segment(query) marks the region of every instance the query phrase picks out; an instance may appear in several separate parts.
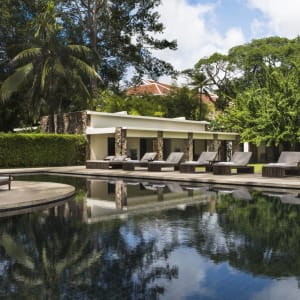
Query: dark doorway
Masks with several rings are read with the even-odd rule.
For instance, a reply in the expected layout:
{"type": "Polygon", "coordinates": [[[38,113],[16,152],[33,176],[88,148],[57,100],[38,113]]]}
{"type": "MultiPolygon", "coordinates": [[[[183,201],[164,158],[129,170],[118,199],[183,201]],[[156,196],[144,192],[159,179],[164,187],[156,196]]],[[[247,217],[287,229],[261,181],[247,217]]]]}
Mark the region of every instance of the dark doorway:
{"type": "Polygon", "coordinates": [[[147,140],[142,138],[140,140],[140,159],[147,151],[147,140]]]}
{"type": "Polygon", "coordinates": [[[109,137],[108,140],[108,147],[107,151],[108,155],[115,155],[115,138],[113,138],[109,137]]]}

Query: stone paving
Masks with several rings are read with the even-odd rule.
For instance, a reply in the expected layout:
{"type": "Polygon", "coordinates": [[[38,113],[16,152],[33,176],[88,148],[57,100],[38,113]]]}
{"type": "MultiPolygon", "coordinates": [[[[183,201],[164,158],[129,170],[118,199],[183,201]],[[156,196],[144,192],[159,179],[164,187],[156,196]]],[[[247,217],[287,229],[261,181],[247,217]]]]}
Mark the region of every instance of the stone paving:
{"type": "MultiPolygon", "coordinates": [[[[7,185],[0,186],[0,211],[21,210],[30,207],[39,205],[43,205],[51,203],[55,203],[61,200],[66,199],[74,195],[75,191],[74,187],[69,185],[57,183],[47,182],[16,181],[12,181],[11,190],[8,190],[7,185]]],[[[3,213],[0,214],[3,216],[3,213]]]]}
{"type": "Polygon", "coordinates": [[[182,181],[186,182],[222,184],[254,186],[282,188],[300,189],[300,176],[293,176],[281,178],[272,178],[262,177],[261,174],[248,174],[214,175],[211,173],[181,173],[178,171],[172,171],[169,169],[159,172],[149,172],[145,169],[143,169],[132,171],[127,171],[116,169],[86,169],[85,166],[75,166],[71,167],[64,167],[48,168],[47,172],[51,173],[90,176],[119,177],[138,179],[151,179],[165,181],[171,180],[174,181],[182,181]]]}

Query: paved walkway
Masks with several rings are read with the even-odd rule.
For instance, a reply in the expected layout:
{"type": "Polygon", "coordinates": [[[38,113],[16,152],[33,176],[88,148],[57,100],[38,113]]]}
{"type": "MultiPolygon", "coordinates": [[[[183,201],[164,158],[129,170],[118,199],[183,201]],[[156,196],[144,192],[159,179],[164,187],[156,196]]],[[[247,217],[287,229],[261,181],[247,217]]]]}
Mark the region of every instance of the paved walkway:
{"type": "MultiPolygon", "coordinates": [[[[220,175],[214,175],[211,173],[204,173],[184,174],[177,171],[148,172],[147,170],[126,171],[115,169],[104,170],[96,169],[86,169],[85,166],[71,166],[69,167],[57,167],[37,168],[15,169],[0,169],[0,174],[12,174],[39,173],[65,175],[71,175],[97,177],[97,176],[108,177],[118,177],[134,179],[150,179],[164,181],[178,181],[194,183],[227,184],[232,185],[255,186],[273,188],[296,189],[300,189],[300,176],[294,176],[282,178],[269,178],[263,177],[259,174],[220,175]]],[[[0,210],[24,207],[28,206],[44,204],[68,197],[74,192],[74,188],[67,185],[63,185],[55,183],[47,182],[40,183],[34,182],[30,182],[12,181],[12,190],[7,192],[7,186],[0,186],[0,210]]]]}
{"type": "Polygon", "coordinates": [[[293,176],[281,178],[272,178],[262,177],[261,174],[248,174],[218,175],[214,175],[211,173],[195,173],[191,174],[187,173],[181,173],[177,171],[147,172],[149,171],[143,169],[132,171],[125,171],[117,169],[87,169],[83,166],[75,166],[71,167],[64,167],[48,168],[46,171],[50,173],[63,174],[67,174],[89,176],[121,177],[136,179],[151,179],[165,181],[171,180],[174,181],[181,181],[195,183],[229,184],[234,185],[242,185],[267,187],[300,189],[300,176],[293,176]]]}
{"type": "Polygon", "coordinates": [[[47,182],[16,181],[13,180],[11,190],[8,190],[7,185],[0,186],[0,216],[5,216],[11,214],[7,212],[18,209],[18,213],[28,211],[27,208],[35,206],[40,206],[49,205],[50,203],[55,204],[59,201],[66,199],[74,195],[75,191],[74,187],[69,185],[57,183],[47,182]]]}

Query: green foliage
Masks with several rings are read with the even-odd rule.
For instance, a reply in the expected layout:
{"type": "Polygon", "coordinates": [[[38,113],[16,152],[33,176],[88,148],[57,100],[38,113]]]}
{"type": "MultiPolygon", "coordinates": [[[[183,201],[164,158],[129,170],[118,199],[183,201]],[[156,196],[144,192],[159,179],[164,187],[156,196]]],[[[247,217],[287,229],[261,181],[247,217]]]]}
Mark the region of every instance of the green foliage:
{"type": "MultiPolygon", "coordinates": [[[[141,96],[126,96],[121,94],[117,94],[110,91],[105,91],[98,96],[97,109],[99,111],[111,112],[126,111],[132,115],[137,115],[152,116],[172,118],[179,117],[184,117],[190,120],[200,120],[200,111],[199,96],[194,94],[194,92],[189,90],[186,86],[182,88],[176,88],[170,95],[162,96],[145,95],[141,96]]],[[[203,103],[201,112],[202,120],[208,113],[208,109],[205,103],[203,103]]]]}
{"type": "Polygon", "coordinates": [[[87,85],[90,78],[94,78],[101,79],[97,72],[86,62],[93,57],[92,51],[87,47],[83,45],[75,45],[67,44],[62,37],[62,27],[57,22],[57,16],[55,9],[54,2],[50,1],[41,13],[33,21],[32,26],[35,31],[33,42],[35,46],[24,50],[17,54],[11,61],[14,68],[14,73],[9,76],[2,84],[0,91],[1,98],[4,101],[12,97],[15,93],[20,92],[24,93],[24,99],[32,108],[32,115],[38,118],[43,111],[49,113],[58,113],[65,110],[65,100],[73,95],[79,94],[85,100],[90,99],[90,94],[87,85]]]}
{"type": "MultiPolygon", "coordinates": [[[[282,204],[279,198],[265,195],[258,191],[251,192],[252,200],[248,202],[236,199],[230,194],[223,195],[219,200],[217,206],[217,210],[220,215],[219,224],[225,236],[240,237],[237,239],[231,238],[228,247],[228,260],[231,265],[240,269],[247,270],[254,274],[274,276],[283,276],[299,274],[299,240],[300,236],[299,223],[300,210],[298,205],[286,204],[282,204]],[[232,243],[233,240],[237,241],[232,243]]],[[[219,259],[215,256],[213,257],[219,259]]]]}
{"type": "Polygon", "coordinates": [[[116,0],[112,1],[94,0],[66,0],[61,7],[62,17],[64,24],[70,24],[69,32],[77,29],[79,39],[94,50],[97,54],[97,58],[94,63],[106,86],[107,87],[113,87],[118,89],[120,81],[128,76],[128,69],[130,68],[132,76],[131,80],[139,80],[146,74],[155,79],[164,74],[175,74],[173,68],[170,64],[155,57],[152,50],[170,49],[174,50],[178,47],[176,41],[169,41],[166,39],[159,39],[157,35],[162,33],[164,29],[163,24],[159,21],[160,17],[157,11],[157,7],[161,4],[161,0],[150,0],[146,1],[134,0],[116,0]]]}
{"type": "Polygon", "coordinates": [[[265,39],[254,40],[250,43],[231,48],[227,56],[216,53],[208,58],[200,59],[196,65],[194,73],[199,73],[203,72],[206,78],[205,83],[214,86],[218,95],[217,107],[223,111],[215,122],[227,130],[240,133],[242,142],[251,142],[258,145],[263,142],[268,145],[283,145],[286,150],[294,149],[299,141],[300,111],[300,81],[300,42],[299,38],[290,40],[285,38],[275,37],[263,38],[265,39]]]}
{"type": "Polygon", "coordinates": [[[0,167],[6,168],[9,167],[27,167],[50,166],[77,165],[84,164],[85,160],[86,146],[86,140],[84,136],[80,135],[68,135],[46,134],[2,134],[0,136],[0,167]]]}
{"type": "Polygon", "coordinates": [[[278,69],[266,72],[268,79],[266,86],[262,88],[255,84],[236,97],[231,106],[226,109],[224,114],[220,117],[227,129],[241,133],[241,140],[251,142],[258,145],[264,141],[268,145],[274,144],[278,146],[280,144],[289,145],[288,148],[294,145],[299,141],[300,111],[299,67],[293,66],[290,70],[286,71],[278,69]]]}
{"type": "Polygon", "coordinates": [[[170,64],[155,57],[152,50],[176,49],[176,42],[158,38],[158,34],[163,33],[164,27],[156,8],[161,4],[160,0],[141,1],[137,0],[119,0],[115,1],[97,0],[54,0],[50,1],[44,0],[32,1],[2,0],[0,14],[0,81],[2,100],[10,98],[10,103],[0,103],[0,129],[8,131],[23,124],[30,126],[36,123],[41,115],[91,109],[96,109],[93,104],[97,91],[103,88],[109,88],[115,91],[119,89],[120,82],[128,78],[128,69],[132,75],[129,81],[136,82],[147,74],[154,79],[163,74],[177,74],[170,64]]]}

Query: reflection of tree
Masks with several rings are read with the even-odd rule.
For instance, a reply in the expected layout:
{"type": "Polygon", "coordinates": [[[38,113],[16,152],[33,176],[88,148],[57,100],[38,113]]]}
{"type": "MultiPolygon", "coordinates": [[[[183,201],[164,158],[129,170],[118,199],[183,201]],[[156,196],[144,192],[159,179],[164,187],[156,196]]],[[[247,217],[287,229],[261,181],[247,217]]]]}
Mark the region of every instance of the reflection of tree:
{"type": "MultiPolygon", "coordinates": [[[[228,261],[233,267],[256,274],[276,277],[285,275],[300,278],[300,242],[300,207],[289,205],[282,205],[279,199],[267,197],[258,192],[252,191],[253,201],[238,201],[233,195],[225,194],[211,200],[209,204],[186,205],[184,209],[155,210],[148,214],[133,215],[127,220],[115,219],[90,225],[82,223],[82,214],[78,213],[82,208],[80,199],[71,203],[73,212],[67,216],[63,213],[54,215],[38,213],[2,219],[0,225],[0,297],[10,295],[16,297],[34,298],[107,299],[115,298],[126,299],[156,299],[163,294],[166,281],[161,279],[172,280],[178,276],[181,270],[175,265],[169,265],[168,261],[171,253],[176,249],[181,247],[196,248],[200,254],[208,257],[216,262],[228,261]]],[[[80,182],[80,190],[85,191],[83,187],[80,182]]]]}
{"type": "Polygon", "coordinates": [[[201,231],[196,232],[195,238],[199,251],[209,256],[216,262],[228,260],[231,265],[239,269],[247,270],[254,274],[273,276],[300,276],[300,226],[300,206],[290,205],[283,205],[279,199],[265,196],[258,192],[252,194],[254,200],[249,202],[236,200],[232,195],[224,195],[217,205],[218,216],[217,220],[213,225],[213,230],[205,232],[201,231]]]}
{"type": "Polygon", "coordinates": [[[47,217],[35,214],[37,215],[26,215],[16,218],[10,223],[6,223],[6,226],[1,228],[1,237],[0,246],[2,246],[2,256],[7,263],[6,275],[2,276],[6,279],[0,284],[0,289],[2,292],[14,294],[18,297],[32,295],[32,298],[47,299],[58,299],[58,296],[71,291],[80,287],[90,287],[90,281],[88,277],[89,268],[95,263],[100,261],[101,252],[98,246],[95,242],[95,237],[87,226],[78,226],[78,222],[72,222],[58,218],[47,217]]]}
{"type": "Polygon", "coordinates": [[[18,298],[25,297],[44,299],[58,299],[66,295],[70,298],[109,299],[114,297],[140,299],[154,299],[165,291],[163,287],[154,283],[155,279],[162,278],[172,279],[177,276],[177,268],[166,263],[168,255],[178,243],[176,240],[165,244],[162,248],[158,247],[159,237],[149,239],[145,237],[139,222],[128,225],[123,221],[111,221],[92,225],[82,224],[78,219],[47,216],[40,213],[20,216],[8,219],[0,224],[0,265],[6,266],[0,273],[0,296],[12,295],[18,298]],[[128,235],[132,236],[135,242],[133,246],[128,235]]]}
{"type": "MultiPolygon", "coordinates": [[[[163,247],[159,247],[160,242],[159,237],[146,238],[145,233],[139,219],[142,217],[136,216],[134,222],[127,224],[120,221],[115,221],[112,227],[112,223],[101,223],[98,230],[103,233],[101,236],[101,245],[103,245],[103,262],[100,267],[100,278],[94,278],[94,284],[97,285],[97,295],[104,299],[112,299],[116,298],[123,299],[157,299],[158,295],[164,293],[164,288],[155,283],[155,279],[164,278],[171,280],[172,278],[177,277],[178,272],[177,267],[171,266],[165,263],[170,252],[178,245],[178,241],[174,241],[164,244],[163,247]]],[[[145,221],[145,215],[142,219],[145,221]]]]}

